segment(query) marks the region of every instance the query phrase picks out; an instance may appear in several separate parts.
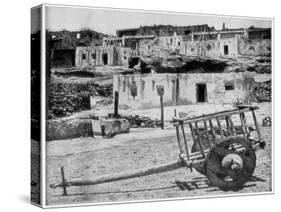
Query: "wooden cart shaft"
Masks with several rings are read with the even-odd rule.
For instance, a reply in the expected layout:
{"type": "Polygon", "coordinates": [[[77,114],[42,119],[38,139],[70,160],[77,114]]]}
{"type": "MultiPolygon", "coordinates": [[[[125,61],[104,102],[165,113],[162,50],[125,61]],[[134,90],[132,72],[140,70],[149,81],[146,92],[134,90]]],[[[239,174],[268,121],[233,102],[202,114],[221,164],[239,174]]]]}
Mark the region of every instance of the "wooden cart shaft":
{"type": "Polygon", "coordinates": [[[62,187],[75,186],[83,186],[100,184],[117,181],[133,178],[150,175],[157,173],[161,173],[171,171],[182,167],[185,165],[178,160],[165,164],[159,165],[157,166],[144,168],[137,170],[126,172],[124,172],[112,175],[113,174],[98,177],[95,179],[89,180],[69,181],[65,180],[64,175],[64,169],[65,168],[61,167],[61,173],[63,178],[62,182],[58,184],[53,184],[49,186],[52,188],[62,187]]]}

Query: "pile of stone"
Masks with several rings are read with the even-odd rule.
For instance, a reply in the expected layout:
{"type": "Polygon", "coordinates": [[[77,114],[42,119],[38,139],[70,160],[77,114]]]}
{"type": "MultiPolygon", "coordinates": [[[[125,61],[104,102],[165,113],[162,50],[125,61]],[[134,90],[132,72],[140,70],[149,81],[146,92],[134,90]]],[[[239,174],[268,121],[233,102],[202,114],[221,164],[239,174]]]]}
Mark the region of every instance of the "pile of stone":
{"type": "Polygon", "coordinates": [[[251,98],[251,101],[256,102],[271,102],[271,80],[263,82],[256,82],[254,86],[254,90],[253,94],[251,98]]]}
{"type": "Polygon", "coordinates": [[[267,64],[268,65],[260,64],[254,64],[256,65],[251,65],[246,69],[251,72],[255,72],[259,74],[271,74],[271,65],[267,64]]]}
{"type": "Polygon", "coordinates": [[[271,65],[267,65],[265,66],[260,66],[256,71],[256,73],[262,74],[266,73],[267,74],[271,74],[271,65]]]}
{"type": "Polygon", "coordinates": [[[96,96],[109,97],[113,96],[113,84],[106,84],[104,85],[94,84],[94,88],[97,94],[96,95],[96,96]]]}
{"type": "Polygon", "coordinates": [[[265,117],[262,121],[262,125],[263,127],[267,127],[272,125],[272,120],[270,116],[265,117]]]}
{"type": "Polygon", "coordinates": [[[100,85],[92,83],[53,83],[50,85],[50,89],[48,97],[48,119],[52,119],[54,118],[68,116],[76,112],[90,109],[90,96],[99,96],[108,97],[112,96],[112,84],[104,85],[100,85]]]}
{"type": "Polygon", "coordinates": [[[130,123],[132,128],[156,128],[161,126],[161,121],[157,119],[154,119],[154,120],[148,117],[141,116],[137,115],[128,115],[126,116],[122,115],[122,118],[124,118],[128,119],[130,123]]]}

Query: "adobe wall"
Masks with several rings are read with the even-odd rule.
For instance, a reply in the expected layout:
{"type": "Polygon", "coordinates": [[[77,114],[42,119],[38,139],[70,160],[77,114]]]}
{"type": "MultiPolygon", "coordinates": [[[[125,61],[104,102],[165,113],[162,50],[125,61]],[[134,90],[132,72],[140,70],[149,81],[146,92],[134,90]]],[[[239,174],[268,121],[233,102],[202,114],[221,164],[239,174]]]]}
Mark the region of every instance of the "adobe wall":
{"type": "MultiPolygon", "coordinates": [[[[108,65],[112,66],[117,65],[121,65],[121,62],[119,57],[116,51],[113,46],[95,46],[91,47],[78,47],[76,48],[75,57],[75,66],[81,68],[89,66],[97,66],[108,65]],[[107,59],[107,63],[105,63],[104,54],[106,54],[107,59]]],[[[128,60],[130,56],[130,49],[128,48],[120,48],[120,51],[122,51],[123,58],[122,59],[123,65],[128,64],[128,60]]]]}
{"type": "Polygon", "coordinates": [[[232,38],[228,38],[213,40],[205,40],[200,42],[198,41],[184,41],[180,49],[180,53],[184,55],[191,56],[196,56],[201,55],[199,56],[216,57],[224,56],[227,57],[237,57],[238,55],[238,39],[239,38],[236,37],[232,38]],[[225,54],[224,46],[227,46],[228,50],[228,54],[225,54]],[[198,51],[200,51],[199,55],[198,51]]]}
{"type": "Polygon", "coordinates": [[[182,36],[175,35],[173,36],[163,36],[159,37],[157,43],[153,40],[144,39],[139,41],[139,55],[149,55],[155,53],[159,53],[161,56],[165,50],[167,52],[175,51],[179,51],[180,54],[188,56],[195,56],[220,57],[238,57],[239,55],[260,56],[271,55],[271,39],[247,39],[242,37],[238,34],[233,33],[231,34],[224,34],[220,35],[217,39],[206,39],[202,41],[195,40],[191,40],[185,41],[182,36]]]}
{"type": "Polygon", "coordinates": [[[270,55],[271,53],[271,39],[239,39],[239,47],[238,45],[239,54],[247,56],[247,55],[252,56],[263,56],[270,55]]]}
{"type": "Polygon", "coordinates": [[[174,51],[179,48],[180,48],[181,44],[182,44],[183,38],[182,36],[175,35],[173,36],[163,36],[159,37],[159,47],[169,48],[173,50],[174,51]]]}
{"type": "Polygon", "coordinates": [[[157,86],[161,85],[164,86],[164,93],[163,100],[165,106],[180,105],[197,104],[197,84],[206,84],[206,92],[207,94],[206,103],[217,104],[230,104],[236,102],[238,98],[246,103],[252,90],[254,79],[246,77],[241,73],[205,73],[203,74],[158,74],[136,75],[118,75],[114,76],[114,91],[119,91],[119,105],[136,109],[143,109],[159,107],[160,103],[159,97],[157,91],[157,86]],[[230,83],[233,84],[233,90],[226,90],[225,86],[230,83]],[[132,87],[136,87],[136,93],[132,96],[132,87]]]}
{"type": "Polygon", "coordinates": [[[153,44],[153,40],[149,39],[142,39],[140,40],[139,41],[139,54],[142,55],[148,55],[152,53],[152,48],[154,48],[153,44]]]}
{"type": "MultiPolygon", "coordinates": [[[[206,41],[205,41],[202,47],[204,52],[207,53],[203,56],[213,57],[217,57],[221,55],[219,47],[220,47],[220,42],[217,40],[208,40],[206,41]]],[[[199,41],[187,41],[189,42],[184,42],[180,49],[180,53],[184,55],[191,56],[197,56],[200,44],[199,41]]]]}
{"type": "Polygon", "coordinates": [[[155,41],[150,39],[143,39],[139,41],[139,50],[138,48],[139,55],[146,56],[153,54],[158,54],[159,56],[168,57],[170,51],[171,53],[172,49],[170,46],[164,46],[160,44],[160,40],[155,41]]]}

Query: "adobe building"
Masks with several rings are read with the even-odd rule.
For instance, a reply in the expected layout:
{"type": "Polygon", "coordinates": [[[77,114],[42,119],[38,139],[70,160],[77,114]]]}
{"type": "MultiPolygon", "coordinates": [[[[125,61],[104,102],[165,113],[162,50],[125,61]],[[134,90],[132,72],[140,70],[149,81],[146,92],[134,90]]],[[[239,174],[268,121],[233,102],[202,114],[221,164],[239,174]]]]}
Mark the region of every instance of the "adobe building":
{"type": "Polygon", "coordinates": [[[180,49],[180,53],[184,55],[191,56],[223,57],[237,57],[241,55],[244,56],[267,56],[271,54],[271,29],[263,28],[250,28],[246,29],[235,29],[221,30],[209,32],[197,32],[191,34],[191,40],[183,41],[180,49]]]}
{"type": "Polygon", "coordinates": [[[114,85],[113,89],[119,93],[119,105],[135,109],[144,109],[160,107],[160,102],[157,90],[160,88],[164,88],[163,102],[165,106],[179,105],[202,104],[206,103],[215,104],[231,104],[237,102],[238,100],[247,103],[253,89],[254,79],[245,75],[242,73],[207,73],[199,74],[195,73],[195,74],[142,74],[136,75],[114,75],[114,85]]]}
{"type": "Polygon", "coordinates": [[[75,66],[80,67],[110,65],[110,66],[127,65],[129,57],[140,56],[149,56],[155,54],[166,57],[172,52],[187,56],[218,57],[233,58],[241,56],[270,56],[271,52],[271,28],[256,28],[252,27],[244,29],[228,29],[216,30],[212,28],[208,28],[207,25],[197,25],[199,26],[183,27],[161,26],[146,26],[138,28],[121,30],[117,31],[118,37],[103,37],[102,46],[91,46],[77,47],[75,53],[75,66]]]}
{"type": "Polygon", "coordinates": [[[172,36],[175,32],[179,35],[188,35],[193,32],[203,32],[215,31],[215,27],[210,27],[206,24],[201,24],[203,25],[196,25],[182,26],[162,25],[143,26],[137,27],[139,28],[120,29],[116,31],[116,33],[117,37],[143,35],[167,36],[172,36]]]}
{"type": "Polygon", "coordinates": [[[130,56],[130,49],[128,48],[120,47],[118,51],[116,50],[115,46],[84,46],[82,47],[78,47],[76,48],[75,57],[75,66],[78,67],[82,68],[90,66],[104,66],[102,65],[116,66],[121,65],[128,64],[128,60],[130,56]]]}

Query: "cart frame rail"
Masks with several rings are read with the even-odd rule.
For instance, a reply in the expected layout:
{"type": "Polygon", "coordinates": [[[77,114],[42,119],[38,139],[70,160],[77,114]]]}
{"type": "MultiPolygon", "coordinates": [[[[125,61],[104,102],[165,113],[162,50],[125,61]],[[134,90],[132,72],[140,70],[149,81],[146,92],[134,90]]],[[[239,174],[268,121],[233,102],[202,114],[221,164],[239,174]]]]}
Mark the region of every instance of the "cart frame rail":
{"type": "Polygon", "coordinates": [[[265,144],[263,140],[258,122],[256,117],[255,110],[259,109],[257,106],[240,105],[237,109],[227,110],[219,112],[188,118],[173,118],[172,123],[174,123],[176,130],[177,139],[180,152],[180,159],[191,169],[193,164],[199,163],[206,158],[209,151],[211,149],[217,144],[227,137],[232,136],[236,136],[237,134],[234,122],[231,116],[238,115],[241,123],[240,128],[241,126],[242,135],[244,138],[252,142],[254,148],[260,147],[264,147],[265,144]],[[195,155],[191,153],[188,142],[186,136],[185,125],[188,125],[193,141],[193,143],[198,142],[199,147],[200,151],[195,153],[198,156],[195,158],[191,156],[195,155]],[[247,123],[245,113],[250,112],[251,111],[255,127],[254,131],[258,132],[257,133],[257,138],[252,137],[247,123]],[[203,135],[205,135],[209,148],[204,150],[204,145],[201,139],[200,132],[198,132],[203,128],[203,135]],[[222,124],[223,120],[227,127],[223,128],[222,124]],[[203,127],[199,128],[200,122],[203,127]]]}

